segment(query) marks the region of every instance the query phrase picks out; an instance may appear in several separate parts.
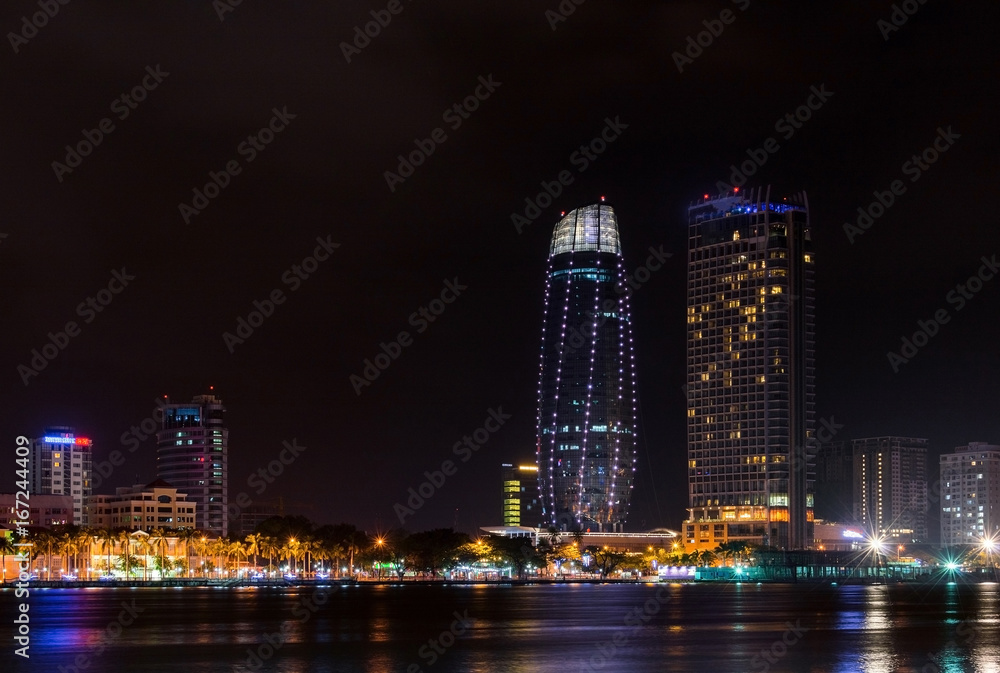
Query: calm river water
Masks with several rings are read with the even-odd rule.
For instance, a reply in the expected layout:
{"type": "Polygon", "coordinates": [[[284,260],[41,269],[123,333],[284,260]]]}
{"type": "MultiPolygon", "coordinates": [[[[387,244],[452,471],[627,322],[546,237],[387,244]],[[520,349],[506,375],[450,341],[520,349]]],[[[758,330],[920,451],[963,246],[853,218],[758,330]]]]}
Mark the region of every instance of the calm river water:
{"type": "MultiPolygon", "coordinates": [[[[5,636],[0,671],[116,673],[209,673],[238,671],[408,673],[429,672],[544,673],[668,671],[691,672],[796,671],[822,673],[1000,673],[1000,585],[877,586],[688,584],[684,585],[391,586],[275,589],[37,589],[30,592],[30,661],[14,656],[15,643],[5,636]]],[[[9,589],[0,592],[3,632],[9,634],[20,603],[9,589]]]]}

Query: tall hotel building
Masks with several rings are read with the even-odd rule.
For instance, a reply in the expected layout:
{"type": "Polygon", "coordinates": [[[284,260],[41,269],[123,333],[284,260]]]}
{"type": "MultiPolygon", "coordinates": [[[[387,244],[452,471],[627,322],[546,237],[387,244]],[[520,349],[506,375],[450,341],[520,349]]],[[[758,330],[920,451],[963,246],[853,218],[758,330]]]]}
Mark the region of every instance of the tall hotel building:
{"type": "Polygon", "coordinates": [[[161,429],[157,433],[157,477],[188,496],[188,500],[196,503],[196,528],[220,536],[228,535],[228,430],[224,423],[225,408],[220,399],[212,395],[198,395],[189,404],[167,404],[162,407],[161,429]]]}
{"type": "Polygon", "coordinates": [[[808,203],[805,194],[772,202],[769,189],[706,197],[689,208],[687,307],[687,414],[689,513],[683,529],[686,543],[696,549],[711,548],[730,539],[746,540],[786,549],[802,549],[812,545],[813,510],[812,471],[804,449],[814,434],[815,364],[814,258],[811,247],[808,203]]]}
{"type": "Polygon", "coordinates": [[[890,543],[927,542],[927,462],[928,439],[887,436],[852,440],[853,451],[854,511],[855,521],[873,536],[885,536],[890,543]]]}
{"type": "Polygon", "coordinates": [[[538,483],[542,506],[541,525],[562,530],[621,531],[626,520],[636,466],[636,378],[629,297],[615,211],[602,203],[578,208],[566,214],[555,226],[550,247],[543,322],[538,395],[537,440],[538,483]]]}
{"type": "Polygon", "coordinates": [[[941,545],[946,546],[963,544],[976,546],[986,540],[1000,543],[1000,447],[976,441],[966,446],[956,448],[954,453],[940,455],[941,508],[941,545]]]}
{"type": "Polygon", "coordinates": [[[92,493],[92,441],[88,438],[75,436],[73,428],[61,426],[47,428],[42,436],[31,441],[31,494],[70,496],[72,500],[72,524],[79,526],[90,526],[87,502],[92,493]]]}

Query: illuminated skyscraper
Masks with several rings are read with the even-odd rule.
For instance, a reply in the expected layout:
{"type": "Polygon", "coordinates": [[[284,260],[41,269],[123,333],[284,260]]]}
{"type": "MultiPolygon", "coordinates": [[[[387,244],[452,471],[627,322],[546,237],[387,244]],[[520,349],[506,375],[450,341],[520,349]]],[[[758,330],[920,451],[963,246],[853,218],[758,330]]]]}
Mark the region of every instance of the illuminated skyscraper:
{"type": "Polygon", "coordinates": [[[79,526],[90,525],[87,502],[92,493],[92,441],[88,438],[75,436],[72,427],[57,426],[45,429],[44,436],[31,440],[31,493],[42,495],[59,495],[72,497],[73,505],[72,524],[79,526]]]}
{"type": "Polygon", "coordinates": [[[189,496],[188,500],[196,503],[196,528],[221,536],[228,534],[228,430],[224,423],[225,408],[220,399],[212,395],[198,395],[189,404],[163,404],[161,428],[157,434],[157,477],[189,496]]]}
{"type": "Polygon", "coordinates": [[[620,531],[626,520],[636,466],[636,381],[628,291],[615,214],[611,206],[596,204],[572,210],[556,224],[550,247],[543,323],[538,394],[537,440],[538,477],[543,526],[566,530],[620,531]]]}
{"type": "Polygon", "coordinates": [[[814,345],[815,341],[814,258],[811,248],[808,202],[804,194],[772,203],[769,189],[704,198],[689,208],[687,307],[687,402],[689,514],[684,526],[685,542],[698,548],[711,548],[730,539],[742,539],[788,549],[802,549],[811,545],[813,512],[812,469],[805,448],[814,435],[814,345]]]}

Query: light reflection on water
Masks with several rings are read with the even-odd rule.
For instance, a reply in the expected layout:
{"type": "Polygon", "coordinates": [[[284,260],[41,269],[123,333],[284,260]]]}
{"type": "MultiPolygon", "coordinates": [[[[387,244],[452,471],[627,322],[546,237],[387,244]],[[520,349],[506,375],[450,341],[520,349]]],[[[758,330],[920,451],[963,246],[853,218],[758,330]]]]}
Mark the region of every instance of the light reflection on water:
{"type": "MultiPolygon", "coordinates": [[[[258,671],[287,673],[326,672],[402,673],[408,670],[481,672],[546,673],[662,671],[737,671],[867,673],[942,671],[949,673],[1000,673],[1000,585],[882,586],[676,584],[659,587],[652,585],[358,587],[334,590],[323,604],[304,609],[315,589],[273,590],[35,590],[31,596],[32,670],[58,670],[81,654],[91,658],[89,671],[143,673],[231,671],[254,654],[266,654],[258,671]],[[132,599],[143,611],[98,653],[94,645],[132,599]],[[465,610],[475,623],[431,660],[428,643],[446,633],[465,610]],[[276,651],[262,650],[266,638],[280,632],[284,624],[285,636],[276,651]]],[[[16,602],[10,590],[0,592],[0,613],[11,614],[16,602]]],[[[10,647],[0,657],[0,670],[13,670],[10,647]]]]}

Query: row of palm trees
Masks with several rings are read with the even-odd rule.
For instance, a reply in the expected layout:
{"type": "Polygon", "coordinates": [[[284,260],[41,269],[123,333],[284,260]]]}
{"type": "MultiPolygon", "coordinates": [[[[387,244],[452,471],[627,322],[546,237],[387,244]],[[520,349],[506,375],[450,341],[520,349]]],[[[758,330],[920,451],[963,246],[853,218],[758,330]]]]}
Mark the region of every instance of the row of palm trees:
{"type": "MultiPolygon", "coordinates": [[[[260,528],[246,537],[210,538],[204,532],[189,528],[170,530],[91,529],[72,526],[33,530],[29,535],[33,561],[42,556],[45,568],[38,572],[38,579],[60,579],[60,574],[88,578],[115,573],[142,579],[173,576],[192,577],[231,577],[256,568],[311,576],[317,572],[339,577],[346,573],[353,576],[359,568],[381,575],[384,568],[437,572],[455,566],[501,559],[522,573],[526,566],[542,570],[550,565],[579,563],[587,553],[605,573],[617,568],[647,571],[663,565],[725,565],[749,562],[753,545],[743,541],[723,543],[713,550],[687,552],[675,545],[673,550],[650,548],[648,554],[621,554],[596,548],[582,548],[582,535],[550,533],[537,547],[526,551],[523,544],[493,540],[473,542],[466,536],[449,530],[429,531],[411,535],[399,530],[371,537],[349,525],[314,527],[293,518],[260,528]],[[52,561],[59,557],[58,569],[52,561]]],[[[0,553],[7,555],[15,551],[9,539],[0,536],[0,553]]]]}
{"type": "MultiPolygon", "coordinates": [[[[341,562],[346,560],[353,569],[355,556],[369,546],[364,535],[349,536],[342,540],[330,540],[307,534],[280,538],[258,533],[251,534],[242,539],[210,538],[203,532],[189,528],[170,530],[155,528],[147,532],[124,529],[93,529],[71,526],[56,529],[36,529],[29,534],[33,561],[41,557],[45,564],[37,579],[60,579],[60,574],[91,578],[96,574],[111,574],[116,572],[149,580],[150,571],[157,571],[161,577],[172,574],[207,576],[260,566],[266,557],[268,570],[283,567],[289,572],[311,574],[316,569],[327,573],[329,566],[337,576],[342,572],[341,562]],[[81,565],[81,554],[85,559],[85,565],[81,565]]],[[[0,536],[0,553],[5,557],[16,552],[11,539],[0,536]]]]}

